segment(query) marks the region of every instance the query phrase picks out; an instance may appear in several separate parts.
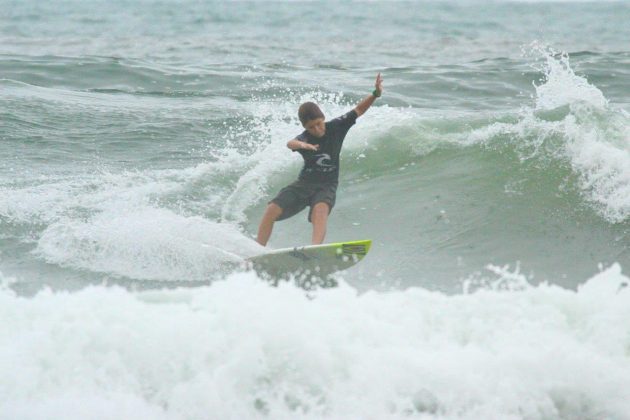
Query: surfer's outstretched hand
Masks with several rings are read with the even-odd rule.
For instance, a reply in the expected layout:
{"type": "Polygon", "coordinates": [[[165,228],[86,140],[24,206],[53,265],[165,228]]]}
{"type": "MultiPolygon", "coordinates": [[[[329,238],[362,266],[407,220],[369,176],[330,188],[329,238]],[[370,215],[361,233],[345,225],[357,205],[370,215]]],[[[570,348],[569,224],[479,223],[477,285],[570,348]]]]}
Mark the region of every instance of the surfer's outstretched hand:
{"type": "Polygon", "coordinates": [[[364,114],[381,94],[383,89],[382,82],[383,84],[383,80],[380,71],[377,75],[375,83],[375,89],[372,94],[363,99],[354,109],[358,117],[364,114]]]}
{"type": "Polygon", "coordinates": [[[377,75],[375,84],[375,88],[379,95],[382,94],[383,89],[382,84],[383,80],[381,76],[381,75],[380,71],[377,75]]]}
{"type": "Polygon", "coordinates": [[[304,141],[301,147],[301,148],[305,150],[317,151],[319,149],[319,145],[310,144],[305,142],[304,141]]]}

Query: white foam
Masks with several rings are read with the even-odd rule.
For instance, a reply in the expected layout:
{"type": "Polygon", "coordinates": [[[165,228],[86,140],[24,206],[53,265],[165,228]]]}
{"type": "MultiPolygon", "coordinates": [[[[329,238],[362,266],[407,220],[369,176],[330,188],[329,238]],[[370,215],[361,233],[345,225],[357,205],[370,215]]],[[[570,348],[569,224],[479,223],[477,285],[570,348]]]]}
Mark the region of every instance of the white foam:
{"type": "Polygon", "coordinates": [[[260,251],[256,242],[241,233],[237,226],[195,215],[214,211],[218,213],[228,191],[215,186],[216,179],[224,175],[227,170],[219,161],[181,170],[110,173],[105,172],[64,177],[41,178],[38,185],[19,188],[5,188],[0,197],[0,214],[18,223],[45,225],[39,233],[30,232],[23,240],[37,242],[35,253],[48,262],[63,266],[147,280],[204,280],[244,257],[250,256],[260,251]],[[185,195],[190,191],[195,192],[208,189],[207,199],[188,200],[183,208],[161,204],[171,196],[185,195]]]}
{"type": "Polygon", "coordinates": [[[244,258],[259,253],[261,247],[252,240],[242,235],[233,225],[214,222],[197,216],[185,217],[164,209],[128,208],[104,211],[86,220],[63,219],[49,225],[39,239],[35,252],[48,262],[59,265],[145,280],[206,280],[230,266],[237,264],[244,258]]]}
{"type": "Polygon", "coordinates": [[[4,188],[0,197],[0,214],[16,222],[29,223],[35,222],[48,223],[79,213],[99,211],[121,204],[125,206],[146,205],[153,197],[181,191],[187,175],[186,171],[168,170],[164,171],[130,172],[112,173],[103,171],[92,174],[82,174],[64,177],[42,176],[31,185],[23,187],[4,188]]]}
{"type": "Polygon", "coordinates": [[[249,273],[237,274],[210,287],[136,293],[96,286],[76,293],[41,292],[33,298],[20,298],[7,290],[0,291],[0,318],[4,320],[0,341],[0,411],[8,418],[82,418],[161,418],[178,419],[275,418],[364,418],[371,419],[421,417],[448,419],[507,418],[551,419],[560,418],[626,418],[629,409],[630,369],[628,323],[630,316],[630,287],[619,288],[629,280],[617,265],[597,275],[576,291],[545,285],[507,291],[481,290],[469,295],[449,296],[416,288],[385,293],[370,292],[362,295],[345,285],[310,296],[288,284],[273,289],[249,273]]]}

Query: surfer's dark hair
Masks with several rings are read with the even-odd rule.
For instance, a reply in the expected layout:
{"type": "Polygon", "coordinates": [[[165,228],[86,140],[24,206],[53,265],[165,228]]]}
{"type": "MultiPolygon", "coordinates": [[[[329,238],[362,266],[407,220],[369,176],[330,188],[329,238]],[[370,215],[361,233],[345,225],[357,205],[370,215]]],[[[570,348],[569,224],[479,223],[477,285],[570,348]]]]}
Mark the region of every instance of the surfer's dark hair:
{"type": "Polygon", "coordinates": [[[316,104],[312,102],[305,102],[299,107],[298,114],[300,120],[303,126],[309,121],[314,120],[320,118],[324,118],[324,114],[316,104]]]}

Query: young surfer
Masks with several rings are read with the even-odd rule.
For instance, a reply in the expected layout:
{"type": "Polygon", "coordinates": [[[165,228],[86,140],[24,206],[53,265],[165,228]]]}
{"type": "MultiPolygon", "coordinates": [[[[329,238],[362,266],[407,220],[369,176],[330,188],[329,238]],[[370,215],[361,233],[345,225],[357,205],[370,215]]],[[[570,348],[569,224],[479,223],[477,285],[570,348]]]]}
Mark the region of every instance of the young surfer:
{"type": "Polygon", "coordinates": [[[312,244],[321,244],[325,236],[328,216],[334,206],[339,174],[339,156],[345,136],[358,117],[364,114],[382,93],[382,79],[380,73],[376,76],[375,89],[372,94],[361,101],[354,109],[343,115],[325,123],[325,116],[317,105],[311,102],[306,102],[299,107],[298,115],[305,131],[287,143],[288,148],[301,154],[304,160],[304,165],[297,180],[283,189],[269,202],[259,226],[257,240],[262,246],[266,245],[272,232],[274,222],[291,217],[301,211],[306,207],[310,207],[308,219],[313,225],[312,244]]]}

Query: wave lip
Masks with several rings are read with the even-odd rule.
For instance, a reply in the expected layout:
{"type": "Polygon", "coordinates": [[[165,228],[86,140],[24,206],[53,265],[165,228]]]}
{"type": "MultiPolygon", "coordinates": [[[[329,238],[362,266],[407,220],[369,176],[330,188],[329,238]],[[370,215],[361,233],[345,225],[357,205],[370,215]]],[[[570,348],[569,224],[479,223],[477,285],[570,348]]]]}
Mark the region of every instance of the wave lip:
{"type": "Polygon", "coordinates": [[[543,74],[540,84],[535,84],[535,106],[523,108],[516,122],[497,122],[474,130],[462,139],[461,144],[488,144],[492,147],[513,147],[519,155],[522,164],[535,160],[569,167],[575,175],[581,195],[610,223],[623,223],[630,220],[630,116],[622,109],[617,109],[610,104],[600,89],[588,82],[586,78],[576,75],[570,65],[569,56],[565,53],[560,54],[546,47],[534,43],[531,50],[542,58],[543,64],[538,67],[543,74]]]}
{"type": "Polygon", "coordinates": [[[630,218],[630,119],[626,113],[611,107],[601,91],[590,83],[583,77],[577,76],[570,67],[568,54],[553,56],[552,52],[547,52],[544,83],[536,87],[536,111],[551,111],[568,106],[568,113],[554,125],[561,130],[565,140],[565,152],[573,169],[579,175],[581,187],[587,198],[593,202],[603,216],[611,222],[622,222],[630,218]]]}

